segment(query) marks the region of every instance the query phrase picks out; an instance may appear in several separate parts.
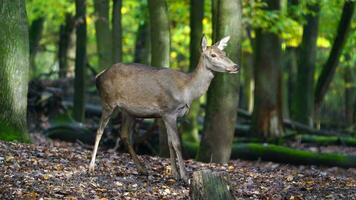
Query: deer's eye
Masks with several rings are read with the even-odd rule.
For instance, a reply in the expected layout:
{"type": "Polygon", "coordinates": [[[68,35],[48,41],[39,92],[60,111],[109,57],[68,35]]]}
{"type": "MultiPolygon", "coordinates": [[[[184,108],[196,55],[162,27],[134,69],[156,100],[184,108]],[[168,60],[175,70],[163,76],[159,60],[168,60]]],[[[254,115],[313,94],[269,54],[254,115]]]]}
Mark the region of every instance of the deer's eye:
{"type": "Polygon", "coordinates": [[[211,54],[212,57],[216,57],[218,55],[214,54],[211,54]]]}

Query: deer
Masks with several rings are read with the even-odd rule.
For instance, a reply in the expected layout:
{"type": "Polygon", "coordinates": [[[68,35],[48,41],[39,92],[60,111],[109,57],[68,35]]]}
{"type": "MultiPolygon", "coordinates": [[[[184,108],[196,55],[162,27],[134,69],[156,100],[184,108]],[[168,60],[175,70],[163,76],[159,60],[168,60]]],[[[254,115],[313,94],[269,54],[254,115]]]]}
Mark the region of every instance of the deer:
{"type": "Polygon", "coordinates": [[[158,68],[136,63],[128,64],[118,63],[96,75],[96,86],[99,93],[102,105],[102,113],[96,135],[96,138],[89,167],[89,172],[93,172],[94,170],[96,156],[99,144],[105,128],[109,121],[115,109],[120,109],[122,116],[122,123],[120,133],[120,137],[140,173],[147,174],[147,170],[138,157],[133,148],[130,139],[133,129],[135,118],[160,118],[163,120],[167,133],[170,160],[172,175],[178,180],[188,181],[181,150],[181,146],[177,129],[177,118],[185,115],[188,111],[193,100],[198,98],[206,92],[216,72],[236,73],[239,72],[240,67],[229,58],[223,50],[226,46],[231,36],[226,36],[211,46],[207,46],[207,40],[204,35],[201,41],[201,53],[198,64],[192,73],[186,73],[166,68],[158,68]]]}

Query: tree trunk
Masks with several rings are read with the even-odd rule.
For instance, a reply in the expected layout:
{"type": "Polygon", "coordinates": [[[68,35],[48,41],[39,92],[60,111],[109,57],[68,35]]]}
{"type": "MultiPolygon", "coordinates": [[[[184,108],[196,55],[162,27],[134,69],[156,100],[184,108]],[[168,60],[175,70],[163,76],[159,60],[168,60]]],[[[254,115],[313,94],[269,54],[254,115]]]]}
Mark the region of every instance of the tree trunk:
{"type": "MultiPolygon", "coordinates": [[[[354,124],[354,118],[353,114],[355,111],[354,103],[356,100],[356,86],[353,86],[353,82],[355,85],[356,81],[355,74],[352,69],[351,66],[348,66],[344,68],[344,72],[345,90],[345,120],[348,127],[349,125],[352,130],[356,128],[351,126],[354,124]]],[[[348,55],[344,56],[348,59],[350,59],[350,56],[348,55]]]]}
{"type": "Polygon", "coordinates": [[[354,12],[355,2],[353,1],[345,1],[343,8],[342,15],[338,27],[336,36],[330,53],[328,59],[323,67],[323,69],[317,81],[315,93],[315,112],[319,114],[320,107],[324,97],[335,73],[339,60],[343,48],[346,41],[347,37],[349,31],[353,13],[354,12]]]}
{"type": "Polygon", "coordinates": [[[76,49],[75,68],[74,91],[74,100],[73,115],[75,120],[79,122],[84,122],[85,106],[85,89],[86,65],[87,61],[86,54],[86,42],[87,38],[86,21],[86,5],[85,0],[75,0],[76,6],[76,49]]]}
{"type": "MultiPolygon", "coordinates": [[[[140,63],[149,65],[151,62],[151,50],[150,31],[150,24],[148,20],[148,14],[144,19],[143,23],[140,24],[138,29],[138,33],[136,39],[135,49],[134,62],[136,63],[140,63]]],[[[146,7],[141,7],[142,11],[146,13],[147,12],[146,7]]]]}
{"type": "Polygon", "coordinates": [[[67,74],[68,68],[68,62],[67,64],[68,58],[68,54],[69,48],[71,41],[71,35],[74,30],[74,18],[71,14],[67,13],[65,19],[65,24],[60,26],[60,33],[58,53],[59,67],[59,77],[61,78],[65,78],[67,74]]]}
{"type": "Polygon", "coordinates": [[[29,31],[27,21],[26,9],[24,0],[15,0],[11,1],[1,1],[0,6],[0,56],[0,138],[2,140],[16,140],[22,142],[29,142],[30,140],[27,130],[27,121],[26,117],[27,105],[27,97],[29,74],[29,31]]]}
{"type": "Polygon", "coordinates": [[[30,66],[32,71],[32,75],[34,75],[35,74],[37,69],[36,66],[35,59],[37,51],[38,53],[40,38],[41,40],[43,29],[45,17],[39,17],[32,21],[30,28],[29,29],[29,33],[30,51],[30,66]]]}
{"type": "MultiPolygon", "coordinates": [[[[164,0],[148,0],[149,14],[150,19],[151,37],[151,65],[157,67],[169,67],[170,38],[169,23],[167,8],[166,1],[164,0]]],[[[166,129],[163,122],[160,118],[158,121],[160,128],[160,156],[165,157],[169,157],[169,152],[166,129]]]]}
{"type": "MultiPolygon", "coordinates": [[[[216,73],[216,76],[213,80],[210,86],[207,97],[207,105],[204,126],[204,132],[199,151],[198,160],[206,162],[226,163],[230,158],[231,150],[231,146],[234,134],[236,119],[236,113],[238,102],[239,77],[232,74],[222,74],[216,73]]],[[[241,1],[237,0],[220,0],[219,3],[217,16],[213,16],[213,18],[218,18],[216,30],[218,31],[215,35],[219,39],[227,35],[231,36],[230,42],[225,51],[234,62],[239,63],[241,46],[240,48],[241,29],[241,1]]]]}
{"type": "MultiPolygon", "coordinates": [[[[287,73],[286,82],[282,84],[286,84],[286,86],[287,94],[284,94],[284,96],[287,96],[287,99],[283,98],[288,102],[283,102],[284,106],[283,105],[283,110],[286,105],[289,112],[288,113],[289,115],[293,115],[293,113],[298,112],[294,110],[295,108],[295,103],[294,98],[296,95],[296,88],[298,84],[297,79],[297,72],[298,68],[297,59],[297,48],[293,47],[288,47],[285,51],[284,55],[286,60],[284,65],[286,69],[287,73]]],[[[283,117],[287,117],[289,116],[285,116],[283,117]]],[[[286,112],[282,113],[285,114],[286,112]]]]}
{"type": "Polygon", "coordinates": [[[112,42],[113,44],[112,49],[113,63],[117,63],[122,61],[122,33],[121,18],[121,14],[122,0],[113,0],[112,22],[112,42]]]}
{"type": "Polygon", "coordinates": [[[313,12],[313,13],[306,15],[306,23],[303,27],[303,34],[302,41],[299,53],[298,67],[297,78],[296,90],[296,94],[294,98],[295,106],[293,116],[295,120],[304,124],[307,124],[312,127],[313,126],[314,100],[314,71],[316,62],[317,42],[318,32],[319,10],[319,3],[317,3],[308,5],[309,10],[313,12]]]}
{"type": "MultiPolygon", "coordinates": [[[[255,89],[254,93],[255,97],[254,108],[252,116],[252,130],[254,134],[267,138],[268,137],[277,137],[283,135],[282,114],[282,110],[281,77],[281,46],[279,38],[277,34],[258,29],[256,31],[254,71],[255,83],[255,89]]],[[[267,9],[272,10],[279,10],[279,0],[274,0],[272,1],[265,1],[268,5],[267,9]]]]}
{"type": "MultiPolygon", "coordinates": [[[[194,0],[190,0],[190,29],[191,27],[190,36],[190,61],[189,72],[193,71],[197,65],[199,61],[201,49],[201,41],[203,34],[202,32],[203,26],[202,22],[204,14],[204,0],[200,0],[198,1],[194,0]]],[[[186,120],[182,124],[182,134],[187,136],[187,137],[192,139],[193,141],[198,142],[199,140],[199,128],[198,119],[200,108],[200,102],[198,98],[195,102],[194,100],[186,117],[186,120]]]]}
{"type": "Polygon", "coordinates": [[[229,186],[228,182],[222,173],[213,172],[209,170],[201,170],[193,173],[192,183],[191,188],[191,192],[190,197],[191,195],[192,200],[230,200],[235,199],[231,193],[230,189],[229,191],[230,186],[229,186]]]}
{"type": "MultiPolygon", "coordinates": [[[[242,60],[244,68],[243,69],[241,72],[243,74],[242,76],[244,80],[244,82],[243,89],[244,87],[243,93],[244,91],[245,105],[246,109],[248,112],[252,112],[253,111],[254,95],[253,96],[254,86],[253,67],[253,55],[250,53],[245,53],[243,56],[244,59],[242,60]]],[[[240,103],[241,101],[243,99],[240,99],[240,103]]]]}
{"type": "MultiPolygon", "coordinates": [[[[99,61],[99,69],[103,69],[107,68],[111,66],[113,62],[112,51],[113,51],[112,46],[112,36],[109,25],[109,0],[94,0],[95,13],[96,21],[95,19],[96,38],[97,50],[99,61]]],[[[114,19],[112,20],[116,20],[118,19],[114,19]]]]}

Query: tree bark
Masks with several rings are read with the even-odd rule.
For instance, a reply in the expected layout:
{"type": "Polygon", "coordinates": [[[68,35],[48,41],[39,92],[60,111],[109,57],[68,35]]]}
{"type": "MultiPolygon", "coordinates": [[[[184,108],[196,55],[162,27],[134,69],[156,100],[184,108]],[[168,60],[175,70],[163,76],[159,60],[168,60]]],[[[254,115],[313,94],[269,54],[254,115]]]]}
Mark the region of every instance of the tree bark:
{"type": "Polygon", "coordinates": [[[113,63],[117,63],[122,61],[122,33],[121,18],[121,14],[122,0],[113,0],[112,22],[112,45],[113,43],[112,49],[113,63]]]}
{"type": "Polygon", "coordinates": [[[58,46],[59,46],[58,50],[59,70],[59,77],[61,78],[65,78],[68,70],[68,54],[69,48],[71,41],[71,35],[74,30],[74,26],[75,26],[74,22],[74,18],[71,14],[67,13],[65,19],[65,24],[60,26],[60,36],[58,46]]]}
{"type": "Polygon", "coordinates": [[[1,0],[0,5],[0,75],[0,140],[16,140],[22,142],[29,142],[30,140],[27,130],[27,121],[26,117],[27,105],[27,97],[29,74],[29,31],[27,21],[26,9],[24,0],[15,0],[11,1],[1,0]]]}
{"type": "Polygon", "coordinates": [[[112,36],[109,25],[109,0],[94,0],[95,13],[96,21],[95,19],[96,38],[97,50],[99,61],[99,67],[100,69],[104,69],[109,67],[112,65],[113,61],[112,50],[113,52],[112,45],[112,36]]]}
{"type": "Polygon", "coordinates": [[[315,112],[319,113],[320,107],[324,97],[328,89],[336,70],[342,50],[346,41],[347,37],[349,31],[353,13],[354,13],[355,1],[345,1],[342,13],[341,18],[338,25],[337,34],[333,43],[331,51],[327,60],[323,67],[323,69],[317,81],[315,92],[315,112]]]}
{"type": "Polygon", "coordinates": [[[312,127],[313,126],[314,100],[314,71],[316,62],[317,42],[318,32],[319,10],[319,3],[318,3],[308,5],[308,9],[312,12],[306,16],[306,23],[303,27],[303,34],[302,41],[299,53],[298,68],[297,75],[297,79],[296,90],[296,94],[294,98],[295,105],[293,116],[295,120],[304,124],[307,124],[312,127]]]}
{"type": "MultiPolygon", "coordinates": [[[[282,111],[281,77],[281,44],[277,34],[258,29],[256,31],[254,71],[255,83],[255,89],[254,93],[255,97],[254,108],[252,116],[252,129],[253,133],[261,137],[277,137],[283,135],[282,111]]],[[[267,10],[279,10],[279,0],[274,0],[272,1],[265,1],[268,5],[267,10]]]]}
{"type": "Polygon", "coordinates": [[[190,197],[191,195],[192,200],[230,200],[235,199],[231,193],[232,192],[228,189],[230,188],[228,182],[222,173],[219,173],[213,172],[209,170],[201,170],[193,173],[192,184],[190,188],[191,188],[191,192],[190,197]]]}
{"type": "Polygon", "coordinates": [[[33,20],[33,21],[30,26],[29,31],[30,52],[30,65],[32,72],[32,74],[35,74],[36,70],[37,70],[35,60],[35,58],[39,48],[40,38],[41,40],[44,24],[45,18],[43,17],[38,17],[37,19],[33,20]]]}
{"type": "MultiPolygon", "coordinates": [[[[200,0],[198,1],[194,0],[190,0],[190,29],[191,27],[190,36],[190,61],[189,72],[193,71],[197,65],[199,61],[201,49],[201,40],[203,35],[202,30],[203,30],[203,26],[202,22],[204,14],[204,0],[200,0]]],[[[182,127],[182,134],[187,136],[193,140],[193,141],[198,142],[199,140],[199,128],[198,119],[200,108],[200,102],[198,98],[196,101],[193,101],[188,114],[185,118],[186,118],[182,124],[181,129],[182,127]]]]}
{"type": "MultiPolygon", "coordinates": [[[[150,19],[151,39],[151,65],[157,67],[169,67],[170,38],[169,23],[167,8],[166,1],[164,0],[148,0],[149,14],[150,19]]],[[[160,118],[158,121],[160,128],[160,156],[165,157],[169,157],[169,152],[166,129],[163,122],[160,118]]]]}
{"type": "MultiPolygon", "coordinates": [[[[231,146],[234,134],[236,119],[236,113],[238,102],[239,76],[231,74],[220,74],[216,73],[215,77],[212,82],[208,91],[206,113],[204,125],[204,134],[201,143],[198,156],[198,160],[205,162],[227,163],[230,158],[231,150],[231,146]]],[[[213,18],[218,18],[216,25],[216,37],[219,39],[227,35],[231,36],[230,42],[225,51],[234,62],[239,63],[241,47],[240,48],[241,34],[241,16],[242,12],[241,5],[241,1],[237,0],[220,0],[219,3],[217,16],[213,16],[213,18]]]]}
{"type": "Polygon", "coordinates": [[[85,0],[75,0],[76,8],[76,49],[75,68],[74,91],[73,115],[75,120],[79,122],[83,122],[85,117],[85,83],[87,58],[86,57],[86,42],[87,38],[86,21],[86,5],[85,0]]]}

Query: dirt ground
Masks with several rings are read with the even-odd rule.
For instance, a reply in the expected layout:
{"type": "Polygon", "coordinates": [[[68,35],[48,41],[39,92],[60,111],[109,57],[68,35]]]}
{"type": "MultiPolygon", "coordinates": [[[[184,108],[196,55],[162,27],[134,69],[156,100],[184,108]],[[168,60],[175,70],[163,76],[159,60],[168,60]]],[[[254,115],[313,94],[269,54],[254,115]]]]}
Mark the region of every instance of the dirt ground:
{"type": "MultiPolygon", "coordinates": [[[[141,160],[145,163],[149,171],[148,177],[139,175],[129,155],[125,153],[111,153],[99,149],[95,174],[87,174],[87,168],[91,154],[91,150],[79,144],[54,141],[44,143],[28,145],[4,142],[0,142],[0,199],[124,199],[189,199],[189,186],[174,180],[170,174],[169,160],[156,157],[140,156],[141,160]]],[[[266,162],[234,160],[225,165],[213,164],[208,164],[187,160],[185,163],[190,177],[193,171],[204,169],[227,173],[231,187],[232,194],[238,199],[356,199],[356,169],[327,168],[312,166],[295,166],[266,162]]]]}

